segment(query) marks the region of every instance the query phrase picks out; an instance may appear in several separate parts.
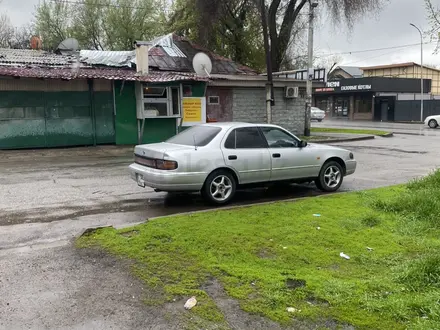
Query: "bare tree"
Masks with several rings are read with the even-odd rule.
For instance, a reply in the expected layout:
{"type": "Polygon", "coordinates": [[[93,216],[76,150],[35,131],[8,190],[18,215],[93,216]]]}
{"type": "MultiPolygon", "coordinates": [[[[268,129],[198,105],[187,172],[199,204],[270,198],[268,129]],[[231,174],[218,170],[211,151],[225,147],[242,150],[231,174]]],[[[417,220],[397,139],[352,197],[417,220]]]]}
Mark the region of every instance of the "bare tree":
{"type": "Polygon", "coordinates": [[[436,40],[437,42],[437,46],[434,53],[438,53],[440,49],[440,11],[439,7],[434,7],[434,6],[431,0],[425,0],[425,4],[428,15],[428,19],[430,24],[430,29],[431,30],[427,31],[427,35],[430,37],[431,41],[436,40]]]}
{"type": "MultiPolygon", "coordinates": [[[[307,6],[308,0],[272,0],[267,3],[268,11],[268,19],[269,33],[271,44],[272,67],[274,71],[278,71],[282,64],[292,38],[292,32],[296,22],[297,22],[301,13],[307,13],[307,6]]],[[[377,12],[387,0],[325,0],[324,5],[335,23],[339,24],[344,21],[350,29],[356,20],[369,14],[377,12]]]]}
{"type": "Polygon", "coordinates": [[[14,34],[14,29],[11,23],[9,16],[5,14],[0,14],[0,48],[10,48],[11,46],[11,42],[13,38],[14,34]]]}
{"type": "Polygon", "coordinates": [[[14,34],[11,41],[10,46],[11,48],[20,49],[29,49],[30,47],[30,41],[34,34],[33,33],[33,28],[30,24],[28,25],[24,25],[14,30],[14,34]]]}

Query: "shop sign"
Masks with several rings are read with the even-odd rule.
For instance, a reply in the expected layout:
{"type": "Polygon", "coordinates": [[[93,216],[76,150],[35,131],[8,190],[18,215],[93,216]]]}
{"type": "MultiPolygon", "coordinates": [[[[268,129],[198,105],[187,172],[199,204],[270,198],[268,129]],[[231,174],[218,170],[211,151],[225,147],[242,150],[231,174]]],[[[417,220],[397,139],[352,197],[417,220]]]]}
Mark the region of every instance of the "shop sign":
{"type": "Polygon", "coordinates": [[[200,124],[206,122],[206,98],[184,97],[183,100],[183,126],[190,126],[200,124]]]}
{"type": "Polygon", "coordinates": [[[341,91],[350,91],[367,90],[371,90],[372,86],[373,85],[353,85],[349,86],[341,86],[341,91]]]}
{"type": "Polygon", "coordinates": [[[341,87],[340,86],[340,81],[330,81],[326,83],[326,87],[335,88],[341,87]]]}
{"type": "Polygon", "coordinates": [[[333,88],[317,88],[316,87],[315,92],[332,92],[336,90],[333,88]]]}

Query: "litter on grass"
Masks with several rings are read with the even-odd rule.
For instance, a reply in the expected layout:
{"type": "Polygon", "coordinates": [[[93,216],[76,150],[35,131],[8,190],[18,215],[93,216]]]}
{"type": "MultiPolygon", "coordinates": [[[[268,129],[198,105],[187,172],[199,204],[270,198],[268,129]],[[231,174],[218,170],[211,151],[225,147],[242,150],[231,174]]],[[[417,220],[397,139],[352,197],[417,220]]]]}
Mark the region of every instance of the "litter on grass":
{"type": "Polygon", "coordinates": [[[350,260],[350,257],[342,252],[340,253],[340,257],[341,257],[345,259],[350,260]]]}
{"type": "Polygon", "coordinates": [[[187,300],[187,301],[184,306],[185,309],[189,310],[193,308],[195,305],[196,307],[197,302],[196,297],[195,298],[194,296],[187,300]]]}
{"type": "Polygon", "coordinates": [[[302,311],[300,310],[299,310],[293,307],[288,307],[287,310],[287,312],[291,313],[300,312],[302,311]]]}
{"type": "Polygon", "coordinates": [[[314,217],[321,217],[321,214],[313,214],[314,217]]]}

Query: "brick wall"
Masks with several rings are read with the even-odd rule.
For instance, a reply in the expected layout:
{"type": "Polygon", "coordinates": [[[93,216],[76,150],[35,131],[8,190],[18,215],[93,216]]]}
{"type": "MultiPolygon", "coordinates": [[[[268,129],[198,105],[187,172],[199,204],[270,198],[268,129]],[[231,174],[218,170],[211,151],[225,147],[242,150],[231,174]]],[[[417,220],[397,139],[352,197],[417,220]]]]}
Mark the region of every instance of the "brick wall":
{"type": "MultiPolygon", "coordinates": [[[[265,103],[266,97],[264,88],[233,88],[233,120],[238,121],[256,123],[267,123],[265,103]]],[[[275,105],[272,109],[272,124],[281,126],[295,134],[302,135],[304,131],[305,111],[305,98],[287,99],[284,96],[284,88],[275,88],[275,105]]]]}

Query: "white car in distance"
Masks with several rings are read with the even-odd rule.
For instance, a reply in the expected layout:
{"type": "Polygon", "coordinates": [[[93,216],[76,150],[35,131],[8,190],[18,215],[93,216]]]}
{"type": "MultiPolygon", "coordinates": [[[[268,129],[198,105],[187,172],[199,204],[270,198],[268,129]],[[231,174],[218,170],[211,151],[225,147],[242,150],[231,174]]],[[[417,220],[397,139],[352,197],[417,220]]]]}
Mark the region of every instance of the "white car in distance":
{"type": "Polygon", "coordinates": [[[434,116],[429,116],[425,119],[424,124],[429,127],[429,128],[434,129],[438,127],[440,123],[440,115],[432,115],[434,116]]]}
{"type": "Polygon", "coordinates": [[[207,201],[217,205],[226,204],[232,200],[238,188],[270,185],[282,182],[302,183],[314,181],[318,188],[326,192],[333,192],[339,189],[345,176],[353,174],[357,164],[353,154],[347,150],[326,145],[309,144],[279,126],[266,124],[234,123],[213,123],[194,126],[161,143],[141,145],[136,146],[134,150],[134,163],[129,166],[132,178],[141,187],[151,187],[157,191],[174,192],[200,192],[207,201]]]}
{"type": "Polygon", "coordinates": [[[316,107],[311,107],[311,120],[317,120],[318,122],[322,122],[322,121],[325,117],[325,111],[322,110],[316,107]]]}

